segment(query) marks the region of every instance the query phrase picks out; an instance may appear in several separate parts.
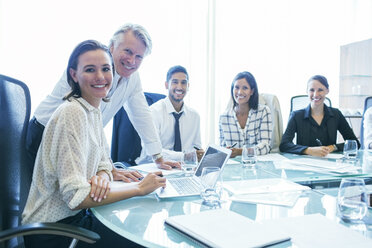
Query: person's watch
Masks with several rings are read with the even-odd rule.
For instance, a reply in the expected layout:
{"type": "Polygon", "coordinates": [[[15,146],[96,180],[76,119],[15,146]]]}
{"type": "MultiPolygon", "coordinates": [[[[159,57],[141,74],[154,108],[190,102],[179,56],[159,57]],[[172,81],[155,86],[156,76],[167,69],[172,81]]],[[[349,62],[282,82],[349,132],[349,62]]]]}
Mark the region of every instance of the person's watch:
{"type": "Polygon", "coordinates": [[[162,153],[157,153],[159,154],[152,155],[152,158],[154,162],[159,159],[163,157],[161,154],[162,153]]]}

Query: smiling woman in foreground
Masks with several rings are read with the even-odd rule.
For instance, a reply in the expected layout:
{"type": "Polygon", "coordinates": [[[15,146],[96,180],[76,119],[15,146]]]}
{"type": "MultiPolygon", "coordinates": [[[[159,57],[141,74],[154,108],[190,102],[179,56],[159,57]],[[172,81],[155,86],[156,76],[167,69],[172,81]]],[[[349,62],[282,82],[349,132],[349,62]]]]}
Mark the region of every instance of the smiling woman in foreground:
{"type": "MultiPolygon", "coordinates": [[[[25,209],[22,216],[24,224],[39,222],[59,222],[80,226],[98,233],[101,237],[93,247],[139,247],[133,243],[110,230],[100,223],[90,211],[89,208],[111,203],[132,197],[147,194],[160,187],[165,187],[165,179],[153,173],[148,174],[140,183],[130,185],[124,188],[111,189],[112,173],[113,166],[108,154],[107,143],[104,135],[100,105],[102,101],[109,101],[107,94],[111,87],[112,81],[112,59],[107,47],[94,40],[88,40],[81,43],[75,48],[70,57],[67,68],[68,82],[72,90],[68,95],[63,98],[65,102],[58,107],[46,125],[41,144],[37,153],[31,186],[25,209]]],[[[25,236],[26,247],[67,247],[69,240],[62,236],[46,235],[25,236]]],[[[79,248],[86,244],[79,244],[79,248]]]]}

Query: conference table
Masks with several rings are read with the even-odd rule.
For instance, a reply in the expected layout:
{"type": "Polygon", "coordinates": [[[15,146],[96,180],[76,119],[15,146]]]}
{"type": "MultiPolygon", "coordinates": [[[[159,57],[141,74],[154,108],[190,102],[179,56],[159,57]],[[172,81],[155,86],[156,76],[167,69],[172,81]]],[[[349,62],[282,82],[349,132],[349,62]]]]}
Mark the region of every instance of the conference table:
{"type": "MultiPolygon", "coordinates": [[[[372,152],[359,150],[357,161],[353,163],[357,170],[351,174],[349,173],[339,174],[303,169],[297,170],[292,167],[287,168],[279,165],[286,163],[282,161],[268,161],[258,161],[255,168],[244,168],[238,163],[239,158],[229,161],[225,166],[221,178],[222,184],[228,181],[258,179],[282,178],[308,186],[310,190],[303,191],[299,198],[292,207],[266,204],[259,204],[231,201],[229,192],[223,191],[220,207],[237,213],[256,221],[270,220],[279,218],[300,216],[319,213],[336,222],[344,225],[361,233],[365,236],[372,239],[372,209],[369,208],[364,225],[354,225],[343,221],[338,217],[336,202],[339,183],[345,177],[360,177],[364,178],[368,188],[372,194],[372,187],[368,184],[372,184],[372,152]]],[[[93,208],[92,211],[97,218],[110,229],[126,238],[146,247],[200,247],[200,244],[164,224],[165,219],[172,216],[181,215],[187,215],[209,210],[212,208],[202,204],[202,199],[198,196],[174,198],[170,199],[160,199],[154,193],[141,197],[136,197],[100,207],[93,208]]],[[[280,154],[281,156],[291,160],[292,162],[304,157],[291,154],[280,154]]],[[[289,241],[272,247],[297,247],[289,241]]],[[[320,159],[312,158],[315,162],[336,159],[320,159]]],[[[182,173],[170,175],[170,177],[182,176],[182,173]]]]}

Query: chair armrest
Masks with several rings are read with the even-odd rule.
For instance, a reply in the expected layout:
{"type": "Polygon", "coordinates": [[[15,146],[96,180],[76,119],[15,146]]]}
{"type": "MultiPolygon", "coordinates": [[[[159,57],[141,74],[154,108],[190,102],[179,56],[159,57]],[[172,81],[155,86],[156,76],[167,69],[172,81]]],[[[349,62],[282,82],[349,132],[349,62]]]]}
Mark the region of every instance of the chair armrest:
{"type": "Polygon", "coordinates": [[[91,244],[96,242],[101,237],[96,233],[91,231],[84,228],[79,227],[67,224],[59,223],[35,223],[33,224],[29,224],[2,231],[0,231],[0,242],[2,242],[15,237],[20,236],[40,234],[48,234],[59,235],[68,237],[86,242],[91,244]]]}

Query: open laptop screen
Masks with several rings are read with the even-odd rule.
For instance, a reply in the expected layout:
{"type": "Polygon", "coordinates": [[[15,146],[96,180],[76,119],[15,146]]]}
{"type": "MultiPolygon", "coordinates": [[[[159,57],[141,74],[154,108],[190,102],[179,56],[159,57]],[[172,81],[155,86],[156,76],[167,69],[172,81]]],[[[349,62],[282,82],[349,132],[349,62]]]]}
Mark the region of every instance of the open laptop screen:
{"type": "Polygon", "coordinates": [[[221,168],[224,164],[225,160],[230,156],[230,153],[227,153],[221,150],[217,150],[217,149],[210,146],[209,146],[203,157],[200,162],[200,165],[199,165],[195,174],[197,177],[201,176],[202,171],[204,167],[219,167],[221,168]]]}

